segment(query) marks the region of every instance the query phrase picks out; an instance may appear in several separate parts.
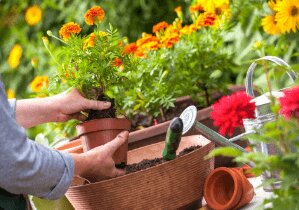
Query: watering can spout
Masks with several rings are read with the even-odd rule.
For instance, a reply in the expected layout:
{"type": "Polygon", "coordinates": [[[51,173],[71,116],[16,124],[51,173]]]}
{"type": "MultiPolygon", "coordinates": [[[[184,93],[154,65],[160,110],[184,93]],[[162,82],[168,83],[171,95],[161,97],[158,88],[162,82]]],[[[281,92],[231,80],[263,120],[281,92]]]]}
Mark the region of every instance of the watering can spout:
{"type": "Polygon", "coordinates": [[[184,110],[180,116],[183,122],[183,134],[187,133],[191,128],[195,128],[197,130],[202,134],[207,137],[212,141],[217,144],[222,146],[226,146],[233,147],[238,150],[246,153],[247,152],[245,149],[238,145],[233,143],[228,139],[213,130],[206,126],[196,120],[197,110],[195,106],[189,106],[184,110]]]}

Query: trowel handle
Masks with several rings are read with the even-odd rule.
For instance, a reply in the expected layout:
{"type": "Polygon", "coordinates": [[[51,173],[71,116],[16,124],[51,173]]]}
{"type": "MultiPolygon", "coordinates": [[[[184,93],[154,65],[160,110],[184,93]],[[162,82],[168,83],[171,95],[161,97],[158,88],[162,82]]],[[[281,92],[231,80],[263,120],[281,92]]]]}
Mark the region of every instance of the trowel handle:
{"type": "Polygon", "coordinates": [[[249,96],[254,97],[253,85],[253,81],[252,83],[254,69],[255,69],[259,61],[263,61],[262,60],[274,62],[276,64],[280,66],[286,67],[287,69],[286,73],[290,78],[292,81],[293,83],[297,78],[298,77],[297,75],[285,61],[278,57],[272,56],[266,56],[256,60],[252,63],[248,69],[246,77],[245,85],[246,87],[246,92],[249,96]]]}

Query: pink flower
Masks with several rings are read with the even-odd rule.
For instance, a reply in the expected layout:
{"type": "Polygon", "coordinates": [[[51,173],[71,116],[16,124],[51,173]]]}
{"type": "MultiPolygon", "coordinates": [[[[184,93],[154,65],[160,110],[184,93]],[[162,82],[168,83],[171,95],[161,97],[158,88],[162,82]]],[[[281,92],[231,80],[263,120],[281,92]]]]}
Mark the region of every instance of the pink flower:
{"type": "Polygon", "coordinates": [[[227,132],[229,136],[232,136],[235,128],[238,127],[243,126],[243,119],[248,118],[255,118],[254,113],[255,107],[256,107],[254,102],[250,102],[251,97],[247,95],[244,91],[240,91],[233,94],[229,96],[224,96],[217,102],[212,106],[213,111],[211,113],[211,117],[214,121],[215,126],[219,127],[219,133],[225,136],[227,132]]]}
{"type": "Polygon", "coordinates": [[[292,88],[284,91],[284,96],[278,99],[281,107],[279,113],[285,117],[285,118],[289,119],[292,117],[298,118],[299,120],[299,86],[292,88]]]}

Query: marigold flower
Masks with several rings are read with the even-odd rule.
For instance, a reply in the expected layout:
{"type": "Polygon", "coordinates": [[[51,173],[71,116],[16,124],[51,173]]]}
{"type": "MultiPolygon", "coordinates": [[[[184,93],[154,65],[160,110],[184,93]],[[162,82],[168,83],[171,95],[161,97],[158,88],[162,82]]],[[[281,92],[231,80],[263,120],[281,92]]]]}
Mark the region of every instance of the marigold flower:
{"type": "Polygon", "coordinates": [[[153,26],[153,30],[152,28],[153,33],[159,32],[159,31],[164,29],[168,27],[168,23],[164,21],[162,22],[161,22],[153,26]]]}
{"type": "Polygon", "coordinates": [[[214,13],[204,13],[200,15],[197,20],[197,27],[206,26],[214,26],[217,20],[217,15],[214,13]]]}
{"type": "Polygon", "coordinates": [[[33,92],[37,92],[37,93],[41,91],[43,88],[47,87],[49,83],[48,76],[36,76],[32,82],[31,81],[30,86],[33,92]]]}
{"type": "Polygon", "coordinates": [[[184,26],[181,30],[180,28],[180,34],[183,35],[188,35],[196,31],[197,29],[195,25],[196,24],[190,24],[192,25],[188,25],[184,26]]]}
{"type": "Polygon", "coordinates": [[[281,0],[283,1],[278,1],[274,9],[277,11],[275,18],[275,20],[282,31],[283,32],[290,32],[291,30],[295,33],[297,29],[299,24],[299,4],[298,0],[281,0]]]}
{"type": "Polygon", "coordinates": [[[104,18],[105,14],[104,10],[99,6],[94,6],[85,13],[84,17],[86,24],[90,25],[94,25],[97,19],[100,24],[104,18]]]}
{"type": "Polygon", "coordinates": [[[138,48],[135,42],[131,43],[130,43],[126,45],[124,49],[124,53],[127,54],[135,53],[136,52],[138,48]]]}
{"type": "Polygon", "coordinates": [[[96,35],[93,33],[91,33],[85,43],[85,47],[94,47],[95,45],[95,41],[94,40],[96,39],[96,35]]]}
{"type": "Polygon", "coordinates": [[[42,11],[39,6],[35,5],[30,7],[26,10],[25,15],[25,21],[26,21],[28,25],[32,26],[36,25],[41,21],[42,15],[42,11]]]}
{"type": "Polygon", "coordinates": [[[6,92],[8,100],[9,99],[15,98],[15,93],[10,87],[6,92]]]}
{"type": "Polygon", "coordinates": [[[144,33],[142,37],[142,38],[137,40],[136,44],[138,48],[139,49],[143,51],[143,53],[148,50],[155,50],[159,49],[161,45],[160,46],[160,41],[157,37],[150,34],[148,34],[144,33]]]}
{"type": "Polygon", "coordinates": [[[81,31],[81,26],[80,28],[79,24],[73,22],[69,22],[69,23],[64,24],[59,31],[59,33],[60,37],[64,39],[66,41],[70,38],[71,34],[79,34],[81,31]]]}
{"type": "Polygon", "coordinates": [[[20,64],[20,60],[22,56],[22,52],[23,52],[22,48],[19,44],[15,44],[11,50],[9,54],[8,61],[8,63],[11,68],[15,68],[20,64]]]}
{"type": "Polygon", "coordinates": [[[240,91],[233,94],[229,96],[224,96],[217,102],[212,106],[213,111],[211,113],[211,117],[214,121],[213,124],[219,128],[219,133],[224,136],[227,132],[229,136],[232,136],[234,129],[240,126],[243,126],[243,119],[248,118],[255,118],[254,114],[255,108],[255,103],[251,101],[251,97],[247,95],[244,91],[240,91]]]}
{"type": "Polygon", "coordinates": [[[286,119],[289,119],[293,117],[299,119],[299,86],[297,86],[290,89],[284,91],[284,96],[279,98],[280,109],[279,113],[283,115],[286,119]]]}
{"type": "Polygon", "coordinates": [[[122,60],[118,57],[116,57],[113,62],[113,66],[120,67],[122,64],[122,60]]]}
{"type": "Polygon", "coordinates": [[[204,11],[203,7],[201,5],[195,4],[197,5],[192,5],[189,7],[189,11],[192,12],[199,12],[204,11]]]}

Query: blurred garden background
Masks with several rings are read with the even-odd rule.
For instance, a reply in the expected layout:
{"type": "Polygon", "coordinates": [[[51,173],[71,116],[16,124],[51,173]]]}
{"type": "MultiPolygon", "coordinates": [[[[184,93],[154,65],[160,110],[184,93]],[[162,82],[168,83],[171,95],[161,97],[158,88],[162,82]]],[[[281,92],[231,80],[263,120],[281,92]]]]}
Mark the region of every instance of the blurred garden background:
{"type": "MultiPolygon", "coordinates": [[[[83,33],[88,33],[91,29],[84,24],[84,13],[93,6],[99,5],[105,10],[105,20],[102,24],[106,27],[111,23],[119,32],[124,39],[125,45],[142,39],[143,34],[151,34],[159,38],[159,31],[154,31],[153,26],[163,22],[169,25],[179,23],[181,28],[188,26],[193,33],[182,30],[179,38],[168,46],[153,50],[148,56],[148,61],[140,64],[142,73],[138,76],[141,80],[124,99],[123,105],[128,115],[132,116],[138,112],[146,112],[151,113],[156,117],[162,114],[160,107],[166,110],[174,105],[175,98],[186,94],[195,95],[201,91],[207,96],[207,91],[224,90],[228,84],[244,84],[244,78],[249,64],[255,59],[264,55],[271,55],[280,57],[292,65],[295,71],[299,70],[298,59],[298,41],[299,3],[295,0],[205,0],[175,0],[153,1],[147,0],[81,1],[77,0],[69,1],[47,0],[41,1],[1,0],[0,5],[0,40],[1,44],[0,55],[1,60],[0,71],[7,90],[8,98],[15,98],[41,97],[57,93],[57,89],[51,89],[51,79],[57,67],[47,50],[45,44],[55,53],[55,48],[64,44],[54,39],[48,40],[47,31],[51,30],[54,35],[59,36],[58,32],[62,25],[69,22],[75,22],[81,25],[83,33]],[[204,22],[198,27],[198,19],[207,13],[212,14],[212,23],[204,22]],[[196,78],[198,87],[194,88],[193,82],[196,78]],[[203,78],[206,83],[197,82],[203,78]],[[192,29],[192,24],[196,24],[193,32],[192,29]]],[[[32,138],[47,144],[62,138],[68,138],[74,135],[72,122],[65,124],[51,123],[28,130],[28,134],[32,138]]],[[[212,104],[206,96],[198,99],[204,106],[212,104]]],[[[264,78],[258,78],[261,74],[257,73],[255,80],[258,85],[264,83],[264,78]]]]}

